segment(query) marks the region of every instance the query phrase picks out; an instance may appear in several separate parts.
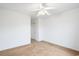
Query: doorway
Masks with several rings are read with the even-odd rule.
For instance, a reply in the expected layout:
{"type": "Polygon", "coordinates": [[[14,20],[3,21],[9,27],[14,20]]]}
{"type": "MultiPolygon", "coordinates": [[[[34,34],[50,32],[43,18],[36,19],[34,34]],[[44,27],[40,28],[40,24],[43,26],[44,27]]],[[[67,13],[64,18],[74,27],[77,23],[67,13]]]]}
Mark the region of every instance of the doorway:
{"type": "Polygon", "coordinates": [[[31,19],[31,40],[32,42],[37,41],[38,41],[38,35],[39,37],[38,32],[38,18],[34,16],[32,16],[31,19]]]}

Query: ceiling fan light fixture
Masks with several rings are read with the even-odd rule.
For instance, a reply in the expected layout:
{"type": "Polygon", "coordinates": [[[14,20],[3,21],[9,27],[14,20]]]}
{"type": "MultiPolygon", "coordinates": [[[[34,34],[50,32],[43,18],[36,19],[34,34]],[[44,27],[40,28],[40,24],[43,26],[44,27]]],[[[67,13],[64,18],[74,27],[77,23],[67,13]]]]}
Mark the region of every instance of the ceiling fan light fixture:
{"type": "Polygon", "coordinates": [[[44,4],[40,4],[39,8],[40,6],[40,8],[33,11],[37,11],[37,15],[35,16],[46,15],[52,15],[47,11],[51,9],[56,9],[53,7],[46,7],[46,3],[42,3],[44,4]]]}

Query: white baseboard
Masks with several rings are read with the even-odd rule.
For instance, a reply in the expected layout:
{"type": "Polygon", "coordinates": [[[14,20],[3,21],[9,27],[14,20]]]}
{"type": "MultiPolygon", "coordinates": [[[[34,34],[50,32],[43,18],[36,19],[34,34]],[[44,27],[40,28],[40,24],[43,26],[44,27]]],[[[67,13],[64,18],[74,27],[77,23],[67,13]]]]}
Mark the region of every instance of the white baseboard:
{"type": "Polygon", "coordinates": [[[2,49],[0,49],[0,51],[2,51],[14,48],[26,45],[31,44],[30,40],[29,42],[25,43],[27,42],[23,43],[22,43],[15,45],[11,45],[10,47],[6,47],[2,49]]]}
{"type": "Polygon", "coordinates": [[[46,40],[41,40],[44,41],[45,41],[49,43],[58,45],[59,46],[71,49],[77,51],[79,51],[79,49],[77,49],[65,46],[64,45],[57,42],[50,41],[46,40]]]}

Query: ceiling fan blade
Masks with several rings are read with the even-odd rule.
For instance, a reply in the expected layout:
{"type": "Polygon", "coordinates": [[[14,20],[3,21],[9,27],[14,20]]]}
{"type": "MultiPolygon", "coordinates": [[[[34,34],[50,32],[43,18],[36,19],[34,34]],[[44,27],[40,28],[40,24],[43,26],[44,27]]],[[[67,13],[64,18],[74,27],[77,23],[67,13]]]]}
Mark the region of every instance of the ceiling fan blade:
{"type": "Polygon", "coordinates": [[[45,8],[46,10],[51,9],[55,9],[55,7],[49,7],[45,8]]]}
{"type": "Polygon", "coordinates": [[[40,4],[40,9],[44,8],[43,4],[40,4]]]}
{"type": "Polygon", "coordinates": [[[39,9],[32,10],[35,11],[39,11],[43,8],[44,8],[42,4],[40,4],[39,9]]]}

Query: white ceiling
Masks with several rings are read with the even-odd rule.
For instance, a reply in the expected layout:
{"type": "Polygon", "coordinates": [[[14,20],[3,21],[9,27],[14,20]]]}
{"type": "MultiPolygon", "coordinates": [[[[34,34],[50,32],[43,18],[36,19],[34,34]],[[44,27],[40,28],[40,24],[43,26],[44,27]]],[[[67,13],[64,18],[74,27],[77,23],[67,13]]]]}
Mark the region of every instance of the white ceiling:
{"type": "MultiPolygon", "coordinates": [[[[5,8],[12,10],[21,12],[22,13],[26,13],[31,14],[32,12],[32,10],[38,9],[40,4],[41,3],[0,3],[0,7],[5,8]]],[[[69,10],[76,8],[79,8],[79,3],[47,3],[46,5],[49,7],[54,7],[56,8],[47,12],[49,12],[53,14],[59,13],[69,10]]]]}
{"type": "Polygon", "coordinates": [[[1,3],[0,6],[0,7],[5,8],[16,11],[23,13],[31,13],[31,11],[37,8],[38,8],[39,4],[35,3],[3,3],[5,4],[1,3]]]}

